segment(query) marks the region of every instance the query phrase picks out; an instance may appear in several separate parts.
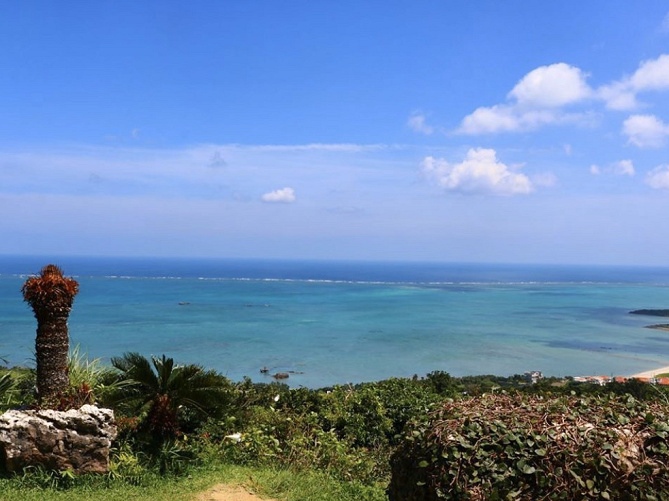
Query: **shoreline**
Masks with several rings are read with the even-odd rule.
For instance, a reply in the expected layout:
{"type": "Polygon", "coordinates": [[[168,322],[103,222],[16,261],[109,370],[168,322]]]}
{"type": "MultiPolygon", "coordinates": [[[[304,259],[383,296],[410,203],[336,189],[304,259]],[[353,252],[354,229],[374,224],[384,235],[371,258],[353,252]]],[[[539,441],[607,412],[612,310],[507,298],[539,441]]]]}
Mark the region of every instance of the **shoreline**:
{"type": "Polygon", "coordinates": [[[646,371],[629,376],[629,377],[634,378],[654,378],[658,374],[662,374],[669,373],[669,366],[666,366],[658,368],[652,370],[646,371]]]}

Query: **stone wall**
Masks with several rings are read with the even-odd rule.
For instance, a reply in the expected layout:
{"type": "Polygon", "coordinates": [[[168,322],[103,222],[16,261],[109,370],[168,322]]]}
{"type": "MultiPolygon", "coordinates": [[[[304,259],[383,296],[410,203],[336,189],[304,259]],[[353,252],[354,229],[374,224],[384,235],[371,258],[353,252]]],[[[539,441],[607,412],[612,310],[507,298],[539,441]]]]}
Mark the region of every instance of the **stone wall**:
{"type": "Polygon", "coordinates": [[[78,473],[106,473],[109,468],[109,452],[111,444],[117,433],[112,409],[102,409],[88,404],[76,410],[62,411],[49,410],[9,411],[0,416],[0,460],[4,469],[9,472],[18,471],[27,466],[42,466],[49,469],[62,470],[71,469],[78,473]]]}

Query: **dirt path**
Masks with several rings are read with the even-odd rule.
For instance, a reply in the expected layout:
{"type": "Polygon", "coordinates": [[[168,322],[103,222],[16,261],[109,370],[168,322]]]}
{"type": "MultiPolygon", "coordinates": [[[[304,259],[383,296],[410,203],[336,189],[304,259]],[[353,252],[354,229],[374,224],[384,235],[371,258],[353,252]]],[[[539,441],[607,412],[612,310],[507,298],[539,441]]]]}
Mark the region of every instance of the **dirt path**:
{"type": "Polygon", "coordinates": [[[233,486],[225,484],[219,484],[204,492],[195,497],[195,501],[277,501],[275,500],[261,498],[240,486],[233,486]]]}

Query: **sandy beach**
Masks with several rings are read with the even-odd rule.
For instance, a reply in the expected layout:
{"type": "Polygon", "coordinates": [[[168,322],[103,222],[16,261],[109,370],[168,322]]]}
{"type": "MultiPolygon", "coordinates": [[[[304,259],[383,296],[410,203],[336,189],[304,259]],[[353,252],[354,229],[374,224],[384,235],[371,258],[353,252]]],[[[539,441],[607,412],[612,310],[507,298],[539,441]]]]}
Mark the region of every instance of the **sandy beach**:
{"type": "Polygon", "coordinates": [[[650,378],[654,377],[659,374],[669,373],[669,366],[665,366],[665,367],[656,368],[656,369],[643,372],[635,374],[630,377],[650,378]]]}

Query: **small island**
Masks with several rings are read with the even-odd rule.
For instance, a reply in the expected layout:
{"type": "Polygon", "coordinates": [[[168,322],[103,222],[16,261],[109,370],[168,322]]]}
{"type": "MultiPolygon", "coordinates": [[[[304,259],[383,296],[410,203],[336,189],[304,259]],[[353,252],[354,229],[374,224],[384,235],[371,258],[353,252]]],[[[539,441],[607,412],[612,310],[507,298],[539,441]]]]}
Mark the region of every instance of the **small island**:
{"type": "MultiPolygon", "coordinates": [[[[669,309],[640,309],[636,310],[630,311],[630,314],[660,317],[669,317],[669,309]]],[[[669,331],[669,323],[662,324],[656,324],[648,325],[645,327],[651,329],[669,331]]]]}
{"type": "Polygon", "coordinates": [[[669,317],[669,309],[637,309],[639,310],[634,310],[630,312],[630,314],[650,316],[663,317],[669,317]]]}

